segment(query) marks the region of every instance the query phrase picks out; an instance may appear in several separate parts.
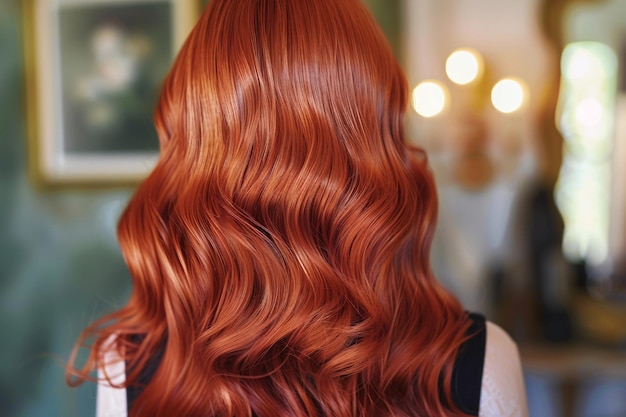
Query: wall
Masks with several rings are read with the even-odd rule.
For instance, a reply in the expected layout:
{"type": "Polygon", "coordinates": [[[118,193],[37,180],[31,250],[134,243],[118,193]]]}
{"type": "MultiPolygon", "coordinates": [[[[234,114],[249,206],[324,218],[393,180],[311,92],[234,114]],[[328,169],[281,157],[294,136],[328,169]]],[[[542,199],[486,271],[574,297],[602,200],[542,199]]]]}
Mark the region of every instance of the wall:
{"type": "Polygon", "coordinates": [[[89,383],[77,390],[65,387],[63,366],[81,329],[94,318],[124,302],[129,291],[129,279],[115,240],[115,219],[129,196],[129,190],[110,191],[46,192],[32,188],[26,174],[27,148],[23,94],[22,19],[19,0],[1,0],[0,8],[0,416],[23,417],[66,417],[94,415],[94,388],[89,383]]]}

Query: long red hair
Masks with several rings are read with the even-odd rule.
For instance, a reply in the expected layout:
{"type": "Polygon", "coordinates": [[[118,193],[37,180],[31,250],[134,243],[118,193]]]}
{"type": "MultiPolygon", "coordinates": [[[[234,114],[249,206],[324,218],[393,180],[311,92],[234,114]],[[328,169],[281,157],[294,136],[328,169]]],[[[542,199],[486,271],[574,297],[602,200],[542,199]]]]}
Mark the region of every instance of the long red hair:
{"type": "Polygon", "coordinates": [[[161,149],[160,159],[150,176],[142,183],[120,219],[117,234],[135,285],[128,305],[86,328],[78,343],[95,336],[87,364],[78,373],[80,383],[99,363],[105,340],[117,334],[119,352],[130,366],[125,386],[134,384],[147,360],[164,344],[164,356],[151,382],[143,390],[131,414],[135,416],[439,416],[460,415],[451,401],[450,384],[453,362],[468,325],[462,306],[434,281],[429,264],[429,249],[436,218],[436,188],[423,155],[410,147],[403,132],[403,117],[407,104],[407,81],[371,15],[358,0],[212,0],[187,40],[163,86],[155,118],[161,149]],[[138,343],[124,336],[133,334],[145,335],[138,343]]]}

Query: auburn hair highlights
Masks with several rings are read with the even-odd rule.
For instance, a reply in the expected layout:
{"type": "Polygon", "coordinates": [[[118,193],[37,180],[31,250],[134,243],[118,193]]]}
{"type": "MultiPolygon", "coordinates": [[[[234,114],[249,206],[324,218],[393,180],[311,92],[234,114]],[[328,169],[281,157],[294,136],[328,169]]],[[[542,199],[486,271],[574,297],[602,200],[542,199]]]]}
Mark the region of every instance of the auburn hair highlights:
{"type": "Polygon", "coordinates": [[[117,236],[133,280],[133,294],[125,307],[97,321],[83,332],[78,344],[94,338],[85,368],[68,372],[82,382],[102,363],[104,344],[113,335],[121,358],[127,362],[126,386],[136,384],[147,359],[163,349],[161,364],[131,411],[131,416],[334,416],[462,416],[452,403],[450,388],[452,366],[468,325],[462,306],[435,282],[429,264],[429,251],[437,210],[435,186],[423,154],[409,145],[403,131],[403,117],[407,104],[407,81],[371,15],[358,0],[212,0],[186,42],[165,81],[154,119],[160,140],[160,158],[152,173],[140,186],[120,219],[117,236]]]}

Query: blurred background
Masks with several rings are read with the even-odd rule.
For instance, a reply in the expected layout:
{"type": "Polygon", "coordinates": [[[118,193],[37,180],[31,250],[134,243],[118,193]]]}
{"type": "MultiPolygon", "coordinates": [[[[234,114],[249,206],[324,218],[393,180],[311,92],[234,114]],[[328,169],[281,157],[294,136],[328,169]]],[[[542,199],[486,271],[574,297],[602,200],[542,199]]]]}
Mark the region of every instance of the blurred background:
{"type": "MultiPolygon", "coordinates": [[[[406,124],[410,139],[427,150],[440,192],[440,214],[432,255],[435,276],[471,310],[478,311],[508,330],[518,343],[523,358],[531,417],[626,417],[626,189],[623,184],[626,162],[626,2],[622,0],[366,0],[407,72],[411,90],[411,105],[406,124]]],[[[94,415],[95,387],[88,383],[75,390],[65,387],[63,366],[81,329],[95,318],[124,304],[130,292],[130,279],[116,242],[115,223],[138,180],[151,168],[158,143],[149,121],[159,83],[203,2],[194,0],[0,0],[0,354],[0,416],[22,417],[94,415]]]]}

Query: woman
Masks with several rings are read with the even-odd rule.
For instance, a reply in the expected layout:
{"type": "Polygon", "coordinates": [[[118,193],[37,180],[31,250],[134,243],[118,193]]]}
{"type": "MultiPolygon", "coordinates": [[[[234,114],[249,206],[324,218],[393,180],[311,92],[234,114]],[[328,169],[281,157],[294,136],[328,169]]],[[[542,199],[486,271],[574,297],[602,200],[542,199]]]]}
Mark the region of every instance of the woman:
{"type": "Polygon", "coordinates": [[[96,368],[105,380],[97,397],[100,415],[163,416],[453,416],[485,414],[489,403],[498,397],[484,388],[513,388],[510,394],[501,393],[501,404],[513,415],[525,415],[523,386],[516,347],[500,329],[468,313],[432,278],[428,258],[436,211],[436,191],[423,155],[415,156],[403,134],[402,121],[407,102],[407,81],[374,21],[358,0],[212,0],[182,49],[164,85],[155,118],[162,151],[156,168],[140,187],[123,214],[118,229],[120,243],[135,286],[128,305],[86,329],[81,339],[95,337],[88,362],[78,374],[80,383],[96,368]],[[509,369],[504,375],[494,372],[493,366],[509,369]]]}

